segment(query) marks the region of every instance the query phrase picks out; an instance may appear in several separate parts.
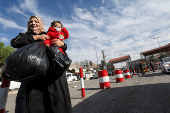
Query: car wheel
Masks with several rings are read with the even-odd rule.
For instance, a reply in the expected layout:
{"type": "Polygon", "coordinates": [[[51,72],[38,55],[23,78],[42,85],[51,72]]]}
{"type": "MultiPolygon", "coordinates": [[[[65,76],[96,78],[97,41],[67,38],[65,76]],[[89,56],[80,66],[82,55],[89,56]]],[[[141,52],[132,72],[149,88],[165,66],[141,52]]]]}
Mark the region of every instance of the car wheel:
{"type": "Polygon", "coordinates": [[[165,71],[163,72],[167,73],[166,69],[164,68],[165,71]]]}
{"type": "Polygon", "coordinates": [[[165,72],[161,69],[163,68],[160,68],[162,72],[163,73],[165,72]]]}
{"type": "Polygon", "coordinates": [[[166,73],[166,71],[165,68],[163,67],[163,70],[161,69],[162,73],[166,73]],[[164,70],[164,71],[163,71],[164,70]]]}

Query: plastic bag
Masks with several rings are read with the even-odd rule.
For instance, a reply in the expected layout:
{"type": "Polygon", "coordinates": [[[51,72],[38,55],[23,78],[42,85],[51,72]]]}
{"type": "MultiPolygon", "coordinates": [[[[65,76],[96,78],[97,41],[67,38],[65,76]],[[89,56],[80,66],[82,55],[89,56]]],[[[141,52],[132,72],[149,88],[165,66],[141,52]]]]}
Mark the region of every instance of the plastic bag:
{"type": "Polygon", "coordinates": [[[59,49],[60,48],[56,46],[52,46],[48,48],[46,47],[47,56],[48,56],[50,64],[49,68],[50,66],[50,68],[55,74],[60,75],[69,68],[70,65],[72,61],[65,52],[65,56],[59,49]]]}
{"type": "Polygon", "coordinates": [[[2,77],[5,79],[13,81],[26,81],[33,80],[36,78],[42,77],[45,74],[49,67],[49,61],[46,52],[45,47],[43,41],[38,41],[40,42],[35,42],[22,47],[18,49],[11,54],[10,54],[5,61],[5,63],[2,72],[2,77]]]}

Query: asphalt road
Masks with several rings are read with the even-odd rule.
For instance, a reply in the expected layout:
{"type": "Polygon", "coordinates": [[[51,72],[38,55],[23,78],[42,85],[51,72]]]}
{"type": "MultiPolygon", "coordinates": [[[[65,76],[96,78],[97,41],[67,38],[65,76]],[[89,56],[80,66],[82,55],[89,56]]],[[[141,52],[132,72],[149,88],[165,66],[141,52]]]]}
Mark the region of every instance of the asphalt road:
{"type": "MultiPolygon", "coordinates": [[[[99,88],[99,83],[98,79],[84,80],[85,85],[85,89],[86,97],[84,98],[81,97],[81,90],[80,81],[77,81],[69,84],[69,87],[71,98],[73,109],[73,113],[170,113],[170,106],[169,108],[170,102],[170,74],[165,74],[160,72],[160,70],[156,70],[158,71],[154,72],[146,73],[144,76],[140,75],[139,78],[136,74],[133,78],[127,79],[123,82],[119,83],[116,83],[114,76],[110,76],[111,88],[109,89],[105,89],[103,90],[99,88]]],[[[8,99],[6,107],[6,113],[14,113],[15,102],[16,94],[9,94],[8,99]]]]}

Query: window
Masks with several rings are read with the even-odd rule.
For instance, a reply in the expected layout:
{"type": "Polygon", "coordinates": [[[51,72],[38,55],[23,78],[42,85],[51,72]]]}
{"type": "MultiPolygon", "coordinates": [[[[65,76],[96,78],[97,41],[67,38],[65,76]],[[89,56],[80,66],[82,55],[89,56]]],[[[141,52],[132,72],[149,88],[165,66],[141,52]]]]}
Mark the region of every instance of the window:
{"type": "Polygon", "coordinates": [[[170,62],[170,57],[168,58],[164,58],[163,61],[166,62],[170,62]]]}
{"type": "Polygon", "coordinates": [[[67,77],[70,77],[71,75],[72,74],[67,74],[67,77]]]}

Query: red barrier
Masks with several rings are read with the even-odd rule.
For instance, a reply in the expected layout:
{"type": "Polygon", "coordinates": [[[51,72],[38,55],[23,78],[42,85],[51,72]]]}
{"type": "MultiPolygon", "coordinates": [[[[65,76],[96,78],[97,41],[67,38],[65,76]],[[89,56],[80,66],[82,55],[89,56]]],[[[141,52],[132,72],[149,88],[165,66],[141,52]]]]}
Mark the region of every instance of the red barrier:
{"type": "Polygon", "coordinates": [[[5,113],[5,109],[8,95],[10,83],[10,81],[3,79],[2,80],[0,91],[0,113],[5,113]]]}
{"type": "Polygon", "coordinates": [[[115,77],[117,83],[120,82],[124,82],[124,78],[122,72],[122,70],[118,70],[120,69],[114,71],[115,77]]]}
{"type": "Polygon", "coordinates": [[[125,69],[127,70],[123,70],[124,76],[126,78],[131,78],[131,76],[129,72],[129,69],[125,69]]]}
{"type": "Polygon", "coordinates": [[[81,87],[82,97],[83,99],[85,96],[85,90],[83,77],[83,69],[81,68],[79,68],[80,74],[81,87]]]}
{"type": "Polygon", "coordinates": [[[100,89],[107,89],[111,87],[109,79],[107,70],[101,70],[103,71],[98,71],[98,77],[99,81],[100,89]]]}

